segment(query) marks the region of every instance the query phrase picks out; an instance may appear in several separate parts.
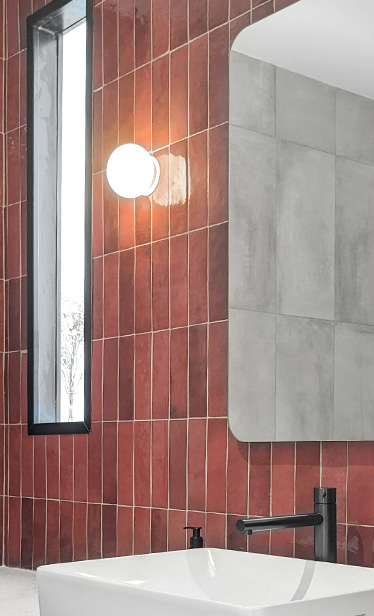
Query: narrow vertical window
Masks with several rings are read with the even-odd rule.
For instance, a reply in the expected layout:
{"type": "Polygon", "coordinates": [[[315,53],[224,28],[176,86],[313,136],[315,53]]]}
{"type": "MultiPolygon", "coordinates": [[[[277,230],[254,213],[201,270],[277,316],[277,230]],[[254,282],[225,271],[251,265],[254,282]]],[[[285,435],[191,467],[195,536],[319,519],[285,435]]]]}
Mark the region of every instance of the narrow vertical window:
{"type": "Polygon", "coordinates": [[[29,433],[34,434],[73,433],[90,431],[91,315],[91,178],[92,4],[91,0],[55,0],[28,18],[28,381],[29,433]]]}

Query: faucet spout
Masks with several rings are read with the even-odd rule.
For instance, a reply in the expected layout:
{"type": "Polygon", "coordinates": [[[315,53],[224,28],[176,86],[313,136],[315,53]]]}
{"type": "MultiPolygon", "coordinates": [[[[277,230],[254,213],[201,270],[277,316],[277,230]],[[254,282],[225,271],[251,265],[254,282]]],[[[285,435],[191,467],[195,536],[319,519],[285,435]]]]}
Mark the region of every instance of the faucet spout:
{"type": "Polygon", "coordinates": [[[244,535],[250,535],[254,532],[294,528],[316,526],[323,523],[323,516],[318,513],[308,513],[306,514],[301,514],[267,517],[243,519],[237,521],[236,527],[239,532],[244,535]]]}

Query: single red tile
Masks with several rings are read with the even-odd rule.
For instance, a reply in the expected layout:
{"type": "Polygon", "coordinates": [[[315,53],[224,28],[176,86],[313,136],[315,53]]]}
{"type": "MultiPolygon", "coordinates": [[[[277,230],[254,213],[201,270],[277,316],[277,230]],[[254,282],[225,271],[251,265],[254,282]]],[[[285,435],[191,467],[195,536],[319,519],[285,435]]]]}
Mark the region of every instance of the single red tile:
{"type": "Polygon", "coordinates": [[[168,504],[168,421],[157,421],[152,423],[152,507],[167,508],[168,504]]]}
{"type": "Polygon", "coordinates": [[[17,498],[8,498],[8,531],[7,560],[6,565],[10,567],[20,567],[21,563],[21,555],[20,551],[21,545],[21,499],[17,498]]]}
{"type": "Polygon", "coordinates": [[[299,442],[296,445],[296,496],[295,501],[296,509],[296,513],[308,512],[313,510],[314,498],[314,488],[320,486],[320,444],[311,442],[307,443],[299,442]]]}
{"type": "Polygon", "coordinates": [[[60,562],[70,562],[73,558],[73,543],[72,539],[73,529],[73,502],[60,501],[60,562]]]}
{"type": "Polygon", "coordinates": [[[207,417],[207,325],[198,325],[190,328],[189,333],[189,417],[207,417]]]}
{"type": "Polygon", "coordinates": [[[347,443],[341,442],[327,442],[322,444],[322,475],[321,482],[323,486],[327,487],[331,486],[337,488],[337,516],[338,522],[345,523],[346,519],[347,479],[347,456],[348,450],[347,443]]]}
{"type": "Polygon", "coordinates": [[[46,498],[46,437],[42,436],[38,436],[38,437],[34,439],[34,498],[46,498]]]}
{"type": "Polygon", "coordinates": [[[229,26],[227,24],[213,31],[209,35],[209,126],[213,127],[228,121],[229,96],[229,86],[228,82],[229,70],[229,26]]]}
{"type": "Polygon", "coordinates": [[[170,421],[170,434],[169,480],[169,507],[175,509],[186,509],[186,471],[187,449],[187,421],[170,421]]]}
{"type": "Polygon", "coordinates": [[[169,173],[170,181],[170,234],[174,235],[186,232],[188,225],[188,197],[187,162],[188,158],[187,151],[187,141],[183,140],[175,144],[170,147],[169,173]]]}
{"type": "Polygon", "coordinates": [[[60,480],[59,476],[60,470],[60,435],[48,435],[46,445],[47,467],[47,498],[60,500],[60,480]]]}
{"type": "Polygon", "coordinates": [[[240,33],[244,29],[250,25],[251,21],[251,14],[248,10],[248,12],[230,21],[230,46],[232,46],[236,38],[240,33]]]}
{"type": "Polygon", "coordinates": [[[230,0],[230,18],[232,19],[248,11],[250,11],[251,7],[251,4],[252,0],[230,0]]]}
{"type": "Polygon", "coordinates": [[[21,367],[20,360],[20,352],[9,353],[7,358],[8,368],[8,380],[7,384],[8,404],[8,417],[9,423],[19,423],[21,418],[20,415],[20,371],[21,367]]]}
{"type": "Polygon", "coordinates": [[[120,144],[129,143],[134,143],[134,135],[135,125],[134,127],[135,101],[134,92],[135,76],[133,72],[119,79],[119,140],[120,144]]]}
{"type": "MultiPolygon", "coordinates": [[[[20,347],[22,351],[27,351],[27,277],[23,276],[21,279],[21,336],[20,347]]],[[[3,348],[2,335],[4,334],[0,334],[0,343],[3,348]]],[[[26,421],[26,414],[25,419],[26,421]]]]}
{"type": "Polygon", "coordinates": [[[180,327],[188,324],[188,239],[187,235],[182,235],[170,239],[170,321],[171,327],[180,327]]]}
{"type": "Polygon", "coordinates": [[[269,516],[270,512],[270,497],[271,475],[271,447],[270,443],[252,443],[250,446],[250,464],[249,487],[249,515],[269,516]]]}
{"type": "Polygon", "coordinates": [[[209,224],[216,224],[226,221],[228,217],[228,129],[227,125],[222,125],[209,131],[208,139],[209,141],[209,224]]]}
{"type": "Polygon", "coordinates": [[[149,244],[136,249],[135,293],[135,329],[136,333],[147,332],[151,330],[151,248],[149,244]]]}
{"type": "Polygon", "coordinates": [[[224,513],[226,510],[226,493],[227,489],[226,482],[226,464],[227,442],[227,421],[224,419],[208,419],[208,439],[207,462],[207,511],[211,512],[224,513]]]}
{"type": "Polygon", "coordinates": [[[117,458],[118,436],[117,423],[111,422],[104,423],[103,426],[103,503],[117,504],[117,458]]]}
{"type": "MultiPolygon", "coordinates": [[[[201,533],[204,539],[206,535],[206,515],[204,512],[188,511],[187,514],[187,525],[195,527],[201,527],[201,533]]],[[[187,539],[188,547],[190,546],[190,542],[191,530],[187,529],[186,533],[187,535],[187,539]]]]}
{"type": "Polygon", "coordinates": [[[87,490],[88,464],[88,437],[84,434],[74,435],[74,446],[73,444],[74,452],[74,500],[82,502],[87,502],[87,498],[88,494],[87,490]]]}
{"type": "Polygon", "coordinates": [[[93,423],[92,426],[92,430],[88,442],[88,498],[89,502],[102,502],[102,424],[93,423]]]}
{"type": "Polygon", "coordinates": [[[119,39],[119,74],[123,75],[133,70],[135,65],[134,27],[135,13],[134,0],[122,0],[118,5],[119,30],[120,34],[119,39]]]}
{"type": "Polygon", "coordinates": [[[118,147],[118,129],[119,117],[118,100],[119,98],[118,79],[104,86],[103,91],[103,159],[104,169],[106,167],[108,160],[113,151],[118,147]]]}
{"type": "Polygon", "coordinates": [[[164,509],[151,509],[151,552],[154,553],[165,552],[167,549],[167,511],[164,509]]]}
{"type": "Polygon", "coordinates": [[[33,540],[33,569],[46,564],[46,527],[47,505],[47,501],[43,499],[44,500],[34,499],[34,517],[33,540]]]}
{"type": "Polygon", "coordinates": [[[142,196],[137,198],[135,202],[135,236],[136,244],[138,245],[147,243],[151,241],[151,201],[150,197],[146,197],[142,196]]]}
{"type": "Polygon", "coordinates": [[[188,47],[184,46],[171,53],[170,58],[170,139],[171,143],[184,139],[187,135],[188,131],[188,47]]]}
{"type": "Polygon", "coordinates": [[[24,202],[27,198],[27,130],[25,126],[20,128],[20,200],[24,202]]]}
{"type": "Polygon", "coordinates": [[[166,146],[169,142],[169,56],[166,55],[152,62],[152,149],[155,150],[166,146]]]}
{"type": "Polygon", "coordinates": [[[147,334],[143,335],[137,335],[135,338],[135,419],[149,419],[151,416],[151,367],[152,339],[151,334],[147,334]]]}
{"type": "Polygon", "coordinates": [[[20,126],[20,57],[18,53],[9,58],[6,64],[6,131],[9,132],[20,126]]]}
{"type": "Polygon", "coordinates": [[[168,510],[168,550],[182,550],[186,549],[187,545],[187,534],[184,528],[187,525],[186,512],[182,511],[168,510]]]}
{"type": "Polygon", "coordinates": [[[294,513],[294,479],[295,457],[295,443],[273,443],[272,448],[272,515],[282,515],[294,513]]]}
{"type": "Polygon", "coordinates": [[[60,442],[60,500],[73,500],[73,435],[61,435],[60,442]]]}
{"type": "Polygon", "coordinates": [[[187,328],[171,330],[170,351],[170,418],[183,418],[187,416],[187,382],[188,360],[188,332],[187,328]]]}
{"type": "Polygon", "coordinates": [[[225,549],[226,545],[226,515],[220,514],[208,513],[206,517],[206,535],[204,545],[211,548],[218,548],[225,549]]]}
{"type": "Polygon", "coordinates": [[[152,384],[152,418],[155,419],[169,418],[169,385],[170,363],[170,336],[169,331],[162,331],[153,334],[153,361],[152,384]]]}
{"type": "Polygon", "coordinates": [[[169,0],[152,0],[152,36],[153,58],[155,58],[167,52],[169,47],[169,0]]]}
{"type": "Polygon", "coordinates": [[[134,510],[134,554],[144,554],[150,552],[150,509],[140,508],[136,507],[134,510]]]}
{"type": "Polygon", "coordinates": [[[93,91],[103,86],[103,2],[94,7],[93,30],[93,91]]]}
{"type": "Polygon", "coordinates": [[[179,47],[187,42],[187,25],[188,21],[187,12],[187,0],[179,0],[176,2],[170,2],[170,48],[173,49],[179,47]]]}
{"type": "Polygon", "coordinates": [[[120,422],[118,426],[118,504],[123,505],[133,505],[133,452],[134,446],[133,423],[127,422],[120,422]]]}
{"type": "Polygon", "coordinates": [[[104,256],[104,338],[118,336],[119,320],[119,255],[117,253],[104,256]]]}
{"type": "Polygon", "coordinates": [[[20,303],[21,299],[20,294],[20,278],[9,280],[8,287],[8,351],[16,351],[20,350],[20,339],[21,335],[20,326],[21,325],[20,318],[20,313],[21,307],[20,303]]]}
{"type": "Polygon", "coordinates": [[[21,532],[21,567],[25,569],[32,569],[34,535],[33,520],[33,499],[23,498],[21,506],[22,507],[21,516],[22,521],[21,532]]]}
{"type": "Polygon", "coordinates": [[[104,250],[103,227],[103,177],[102,173],[93,174],[92,195],[92,253],[93,257],[102,255],[104,250]]]}
{"type": "Polygon", "coordinates": [[[135,142],[150,151],[151,147],[151,65],[149,64],[139,69],[135,73],[135,142]]]}
{"type": "Polygon", "coordinates": [[[46,536],[46,564],[54,564],[60,561],[59,551],[60,537],[59,539],[60,531],[60,526],[59,522],[60,512],[60,505],[59,501],[53,500],[47,500],[47,513],[46,536]]]}
{"type": "Polygon", "coordinates": [[[153,322],[153,330],[159,330],[169,328],[169,240],[157,242],[152,245],[152,290],[153,322]]]}
{"type": "Polygon", "coordinates": [[[207,436],[206,431],[207,427],[207,423],[205,419],[194,419],[189,421],[188,440],[188,507],[190,510],[205,511],[206,486],[206,440],[207,436]]]}
{"type": "Polygon", "coordinates": [[[202,229],[189,234],[189,320],[190,324],[203,323],[207,321],[207,240],[208,236],[207,229],[202,229]]]}
{"type": "Polygon", "coordinates": [[[88,507],[86,502],[74,502],[74,517],[73,536],[74,538],[73,543],[74,561],[81,561],[87,559],[87,513],[88,507]]]}
{"type": "Polygon", "coordinates": [[[133,247],[135,243],[135,199],[127,199],[121,198],[119,201],[119,249],[121,250],[133,247]]]}
{"type": "Polygon", "coordinates": [[[107,180],[105,176],[104,185],[104,253],[107,254],[118,250],[119,246],[119,202],[117,197],[110,188],[107,180]]]}
{"type": "Polygon", "coordinates": [[[136,506],[146,507],[150,507],[150,456],[151,434],[151,422],[134,422],[134,498],[136,506]]]}
{"type": "Polygon", "coordinates": [[[373,554],[374,532],[374,528],[371,527],[348,526],[347,547],[347,564],[356,566],[373,567],[373,554]]]}
{"type": "Polygon", "coordinates": [[[151,60],[151,0],[135,0],[135,65],[138,67],[145,64],[151,60]]]}
{"type": "Polygon", "coordinates": [[[5,8],[6,12],[6,33],[7,31],[6,48],[7,56],[8,58],[18,52],[20,47],[19,30],[19,2],[14,2],[14,0],[6,0],[5,8]]]}
{"type": "Polygon", "coordinates": [[[92,166],[92,170],[94,174],[103,171],[104,167],[103,158],[103,90],[100,90],[93,93],[93,143],[92,166]]]}
{"type": "Polygon", "coordinates": [[[134,250],[129,250],[120,253],[119,288],[119,299],[120,321],[120,335],[124,335],[134,333],[134,272],[135,265],[134,254],[134,250]]]}
{"type": "Polygon", "coordinates": [[[20,179],[21,175],[20,170],[20,131],[17,129],[7,134],[6,139],[7,172],[6,176],[7,203],[8,205],[19,202],[21,194],[20,189],[20,179]]]}
{"type": "Polygon", "coordinates": [[[118,76],[118,12],[117,8],[118,4],[117,0],[107,0],[103,4],[103,58],[104,84],[115,80],[118,76]]]}
{"type": "Polygon", "coordinates": [[[337,562],[340,564],[346,564],[347,562],[346,554],[347,548],[347,526],[342,524],[338,524],[337,529],[337,562]]]}
{"type": "Polygon", "coordinates": [[[266,554],[270,553],[270,532],[261,532],[259,533],[255,533],[248,538],[249,551],[253,553],[266,554]]]}
{"type": "Polygon", "coordinates": [[[165,148],[154,154],[160,165],[160,180],[152,196],[152,241],[168,238],[169,233],[169,172],[169,149],[165,148]]]}
{"type": "Polygon", "coordinates": [[[190,138],[189,141],[189,230],[197,229],[206,226],[207,222],[207,132],[203,132],[190,138]]]}
{"type": "Polygon", "coordinates": [[[227,549],[239,551],[247,551],[247,537],[242,535],[237,531],[236,527],[236,523],[239,517],[245,517],[246,513],[242,513],[240,516],[236,515],[227,515],[227,549]]]}
{"type": "Polygon", "coordinates": [[[207,7],[207,0],[189,0],[189,39],[191,40],[206,33],[208,28],[207,21],[208,10],[207,7]]]}
{"type": "Polygon", "coordinates": [[[102,506],[98,504],[89,504],[88,507],[87,538],[87,553],[89,559],[100,559],[102,556],[101,546],[102,530],[102,516],[101,514],[102,506]]]}
{"type": "Polygon", "coordinates": [[[100,340],[92,342],[91,379],[91,417],[92,421],[102,421],[103,397],[103,381],[102,377],[103,373],[103,342],[100,340]]]}
{"type": "Polygon", "coordinates": [[[294,534],[295,534],[293,529],[287,529],[280,532],[276,531],[271,533],[270,542],[270,554],[277,556],[289,557],[293,557],[294,545],[294,534]]]}
{"type": "MultiPolygon", "coordinates": [[[[33,439],[27,435],[27,426],[22,426],[21,431],[22,431],[21,470],[22,475],[21,479],[22,491],[22,496],[32,498],[33,496],[33,439]]],[[[0,445],[0,455],[3,454],[3,441],[0,445]]],[[[0,433],[0,437],[3,438],[4,432],[1,426],[0,433]]],[[[0,471],[3,464],[3,460],[1,460],[0,467],[0,471]]]]}
{"type": "Polygon", "coordinates": [[[118,419],[118,339],[108,339],[104,341],[103,383],[103,419],[107,421],[116,420],[118,419]]]}
{"type": "Polygon", "coordinates": [[[112,558],[116,556],[117,548],[117,516],[116,507],[111,505],[103,505],[102,512],[102,554],[103,558],[112,558]]]}
{"type": "Polygon", "coordinates": [[[5,210],[7,238],[6,239],[6,274],[7,278],[17,278],[20,274],[20,205],[16,204],[6,208],[5,210]]]}
{"type": "Polygon", "coordinates": [[[217,321],[227,319],[228,309],[228,249],[227,224],[210,227],[209,234],[209,317],[210,321],[217,321]]]}
{"type": "Polygon", "coordinates": [[[298,558],[310,560],[314,560],[314,532],[313,528],[296,528],[295,531],[295,557],[298,558]]]}
{"type": "Polygon", "coordinates": [[[189,79],[189,131],[190,135],[205,130],[208,125],[208,37],[206,35],[197,39],[190,44],[189,79]]]}
{"type": "Polygon", "coordinates": [[[103,266],[104,262],[103,258],[98,258],[93,260],[93,287],[92,291],[93,303],[93,322],[92,327],[93,339],[99,339],[103,337],[103,299],[104,295],[103,278],[103,266]]]}
{"type": "Polygon", "coordinates": [[[348,444],[348,474],[347,497],[347,519],[348,523],[358,525],[372,525],[374,518],[374,442],[353,442],[348,444]]]}
{"type": "Polygon", "coordinates": [[[133,509],[128,507],[118,507],[117,532],[117,556],[123,556],[132,555],[133,551],[133,546],[132,548],[134,534],[133,527],[133,509]]]}
{"type": "Polygon", "coordinates": [[[248,507],[247,501],[248,499],[248,477],[249,473],[248,450],[248,444],[239,442],[234,438],[229,429],[228,434],[228,446],[227,469],[227,508],[228,512],[233,513],[246,512],[248,507]]]}
{"type": "Polygon", "coordinates": [[[208,366],[208,402],[209,416],[227,416],[227,371],[228,343],[227,322],[214,323],[209,325],[209,343],[208,366]]]}
{"type": "Polygon", "coordinates": [[[229,0],[209,0],[209,29],[215,28],[224,23],[228,20],[228,14],[229,0]]]}
{"type": "Polygon", "coordinates": [[[134,336],[121,338],[119,342],[119,420],[134,420],[134,363],[135,359],[134,350],[134,336]]]}

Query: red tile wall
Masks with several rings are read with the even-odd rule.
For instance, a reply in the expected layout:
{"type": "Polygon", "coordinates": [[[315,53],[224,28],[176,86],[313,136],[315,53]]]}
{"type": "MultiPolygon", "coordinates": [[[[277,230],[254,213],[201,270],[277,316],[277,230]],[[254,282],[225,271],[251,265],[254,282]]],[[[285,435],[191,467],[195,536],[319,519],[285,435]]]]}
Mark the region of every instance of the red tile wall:
{"type": "MultiPolygon", "coordinates": [[[[248,514],[263,515],[308,511],[313,505],[313,487],[323,484],[337,485],[339,501],[339,562],[373,566],[374,514],[374,443],[309,443],[241,444],[233,438],[227,425],[227,261],[228,55],[231,42],[244,27],[293,2],[289,0],[103,0],[94,2],[93,297],[93,328],[92,435],[28,437],[26,423],[26,177],[25,16],[44,4],[44,0],[5,0],[6,28],[5,84],[5,113],[1,114],[0,141],[5,143],[4,231],[6,266],[3,274],[0,258],[0,315],[6,315],[5,413],[0,414],[0,461],[5,461],[0,504],[4,501],[5,565],[35,567],[44,563],[186,548],[185,524],[201,524],[207,545],[294,556],[312,556],[312,533],[307,529],[242,537],[235,530],[236,517],[248,514]],[[108,187],[104,172],[108,156],[120,142],[133,141],[156,151],[163,172],[153,199],[119,200],[108,187]],[[6,311],[2,301],[5,282],[6,311]]],[[[4,356],[3,317],[0,324],[0,363],[4,356]]]]}

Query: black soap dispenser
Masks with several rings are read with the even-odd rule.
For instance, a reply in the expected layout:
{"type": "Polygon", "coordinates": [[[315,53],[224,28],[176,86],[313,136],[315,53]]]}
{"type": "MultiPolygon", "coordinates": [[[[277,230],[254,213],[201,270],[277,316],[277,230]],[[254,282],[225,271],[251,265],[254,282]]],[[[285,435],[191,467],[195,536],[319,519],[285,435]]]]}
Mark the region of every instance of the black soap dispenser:
{"type": "Polygon", "coordinates": [[[201,548],[203,547],[203,537],[201,537],[200,532],[202,528],[203,527],[198,527],[188,526],[183,528],[186,530],[192,530],[193,532],[192,536],[190,538],[190,549],[201,548]]]}

